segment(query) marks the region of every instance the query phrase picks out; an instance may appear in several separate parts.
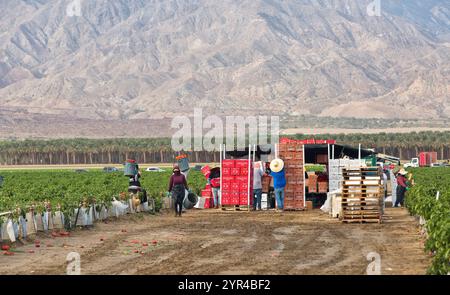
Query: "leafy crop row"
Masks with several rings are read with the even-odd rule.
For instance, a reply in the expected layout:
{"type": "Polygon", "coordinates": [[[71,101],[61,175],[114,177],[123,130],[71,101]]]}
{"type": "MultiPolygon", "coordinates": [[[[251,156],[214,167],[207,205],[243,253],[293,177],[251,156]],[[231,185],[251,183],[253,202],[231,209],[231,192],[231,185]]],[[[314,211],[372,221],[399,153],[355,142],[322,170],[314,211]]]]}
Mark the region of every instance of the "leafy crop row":
{"type": "MultiPolygon", "coordinates": [[[[26,212],[33,206],[36,213],[42,213],[48,206],[69,215],[83,203],[110,206],[113,197],[119,198],[119,194],[128,190],[128,179],[121,172],[107,173],[100,171],[91,171],[83,173],[77,173],[72,171],[32,170],[28,171],[4,171],[0,172],[4,179],[3,185],[0,189],[0,212],[13,211],[18,214],[26,212]]],[[[161,207],[161,200],[166,193],[171,172],[142,172],[141,183],[151,197],[155,198],[157,209],[161,207]]],[[[197,171],[191,171],[188,180],[190,188],[197,193],[204,187],[206,181],[201,173],[197,171]]]]}
{"type": "Polygon", "coordinates": [[[430,274],[446,274],[450,273],[450,168],[419,168],[412,171],[414,175],[415,185],[409,192],[406,199],[406,204],[411,214],[423,217],[426,221],[427,240],[425,249],[433,254],[432,264],[428,270],[430,274]]]}

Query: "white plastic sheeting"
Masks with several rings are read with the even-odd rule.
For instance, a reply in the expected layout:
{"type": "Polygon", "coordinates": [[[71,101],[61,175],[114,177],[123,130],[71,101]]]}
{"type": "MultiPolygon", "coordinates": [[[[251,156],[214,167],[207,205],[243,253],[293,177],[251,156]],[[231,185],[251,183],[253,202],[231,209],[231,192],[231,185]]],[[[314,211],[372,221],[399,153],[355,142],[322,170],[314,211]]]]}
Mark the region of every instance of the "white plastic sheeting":
{"type": "MultiPolygon", "coordinates": [[[[52,212],[45,212],[42,214],[34,214],[31,212],[26,213],[25,218],[20,216],[17,223],[9,218],[5,220],[0,227],[0,240],[7,240],[14,242],[20,237],[24,238],[39,231],[44,231],[56,229],[64,229],[65,221],[65,216],[61,211],[57,211],[52,214],[52,212]]],[[[107,209],[103,204],[98,211],[92,205],[88,208],[81,208],[78,215],[77,226],[90,226],[94,224],[95,220],[104,220],[111,216],[119,217],[128,213],[129,205],[115,199],[107,209]]],[[[141,210],[147,212],[151,210],[148,202],[145,202],[139,205],[141,210]]],[[[78,209],[74,209],[74,213],[71,217],[71,224],[74,225],[77,217],[78,209]]]]}
{"type": "Polygon", "coordinates": [[[328,213],[334,218],[336,218],[339,216],[341,209],[341,200],[342,200],[341,196],[342,192],[341,189],[338,189],[327,193],[327,199],[322,207],[320,208],[323,212],[328,213]]]}
{"type": "Polygon", "coordinates": [[[392,207],[396,206],[395,205],[396,200],[397,196],[396,197],[397,185],[397,181],[395,175],[391,169],[390,171],[390,176],[392,191],[392,197],[391,199],[392,203],[392,207]]]}
{"type": "Polygon", "coordinates": [[[329,191],[334,191],[340,189],[343,180],[342,173],[342,169],[345,168],[358,168],[362,166],[363,166],[364,162],[363,160],[355,159],[357,160],[343,159],[333,159],[335,160],[330,159],[329,162],[329,191]]]}

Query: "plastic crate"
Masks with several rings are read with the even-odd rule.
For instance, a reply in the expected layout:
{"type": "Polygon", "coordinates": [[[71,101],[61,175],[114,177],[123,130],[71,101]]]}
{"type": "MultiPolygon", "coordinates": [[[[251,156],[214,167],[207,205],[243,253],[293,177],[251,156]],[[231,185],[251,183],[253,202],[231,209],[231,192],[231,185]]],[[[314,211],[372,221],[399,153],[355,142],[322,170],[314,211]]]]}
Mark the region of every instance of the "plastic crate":
{"type": "Polygon", "coordinates": [[[235,166],[235,161],[231,159],[226,159],[222,161],[222,168],[234,168],[235,166]]]}

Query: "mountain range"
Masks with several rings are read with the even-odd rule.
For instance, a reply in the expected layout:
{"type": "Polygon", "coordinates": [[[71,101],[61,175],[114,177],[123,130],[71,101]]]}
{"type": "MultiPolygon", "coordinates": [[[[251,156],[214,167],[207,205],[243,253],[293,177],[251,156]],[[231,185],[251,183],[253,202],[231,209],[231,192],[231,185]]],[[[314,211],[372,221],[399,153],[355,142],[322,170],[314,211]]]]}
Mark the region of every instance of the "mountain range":
{"type": "Polygon", "coordinates": [[[0,121],[5,127],[25,120],[32,129],[34,119],[41,125],[51,120],[77,122],[118,120],[165,119],[181,114],[191,114],[194,107],[202,107],[205,113],[223,115],[276,114],[286,116],[325,116],[329,117],[442,119],[450,117],[450,0],[369,0],[254,0],[250,1],[222,0],[0,0],[0,113],[4,117],[0,121]],[[379,5],[381,15],[375,15],[367,8],[379,5]]]}

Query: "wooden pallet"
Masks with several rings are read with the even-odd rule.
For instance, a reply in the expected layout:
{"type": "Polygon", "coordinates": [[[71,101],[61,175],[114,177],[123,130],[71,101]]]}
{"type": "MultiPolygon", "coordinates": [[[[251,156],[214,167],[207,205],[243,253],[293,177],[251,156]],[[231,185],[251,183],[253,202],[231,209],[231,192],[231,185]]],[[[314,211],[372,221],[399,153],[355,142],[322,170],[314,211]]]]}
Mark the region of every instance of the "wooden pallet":
{"type": "Polygon", "coordinates": [[[249,207],[245,205],[246,206],[234,205],[222,205],[221,208],[222,210],[227,211],[248,211],[250,209],[251,211],[253,207],[251,206],[249,207]]]}
{"type": "Polygon", "coordinates": [[[359,168],[343,168],[346,170],[342,172],[360,172],[358,173],[365,172],[377,172],[381,170],[381,168],[379,167],[361,167],[359,168]]]}
{"type": "Polygon", "coordinates": [[[352,189],[357,190],[355,189],[363,190],[379,188],[381,188],[384,186],[380,184],[366,184],[362,183],[358,184],[348,184],[345,183],[341,184],[346,186],[347,187],[342,189],[344,190],[348,190],[352,189]],[[352,188],[349,188],[350,187],[352,188]]]}
{"type": "Polygon", "coordinates": [[[381,224],[382,222],[381,218],[379,219],[343,219],[342,222],[347,223],[377,223],[381,224]]]}
{"type": "Polygon", "coordinates": [[[342,207],[340,217],[341,221],[351,223],[371,223],[376,222],[381,223],[382,219],[382,197],[384,194],[383,186],[381,184],[381,170],[377,167],[363,167],[357,168],[344,169],[342,174],[344,179],[342,183],[342,207]],[[375,183],[363,183],[366,181],[377,182],[375,183]],[[371,179],[375,176],[380,179],[371,179]],[[346,181],[353,182],[352,184],[346,183],[346,181]],[[349,179],[355,177],[360,179],[349,179]]]}
{"type": "Polygon", "coordinates": [[[306,210],[304,207],[300,208],[288,207],[284,207],[284,209],[282,210],[287,211],[302,211],[306,210]]]}
{"type": "Polygon", "coordinates": [[[372,210],[372,208],[380,207],[380,204],[376,203],[353,203],[349,204],[345,203],[346,204],[342,204],[342,208],[345,209],[351,210],[355,210],[355,208],[362,208],[359,210],[372,210]]]}
{"type": "Polygon", "coordinates": [[[343,210],[342,211],[345,216],[363,216],[367,215],[367,216],[381,213],[381,211],[377,209],[366,209],[361,210],[357,209],[351,210],[344,210],[347,208],[343,208],[343,210]]]}
{"type": "Polygon", "coordinates": [[[374,192],[368,191],[370,192],[350,192],[342,193],[343,198],[346,199],[351,199],[358,198],[362,199],[369,198],[376,198],[373,196],[382,196],[384,195],[384,191],[380,193],[381,192],[374,192]]]}

